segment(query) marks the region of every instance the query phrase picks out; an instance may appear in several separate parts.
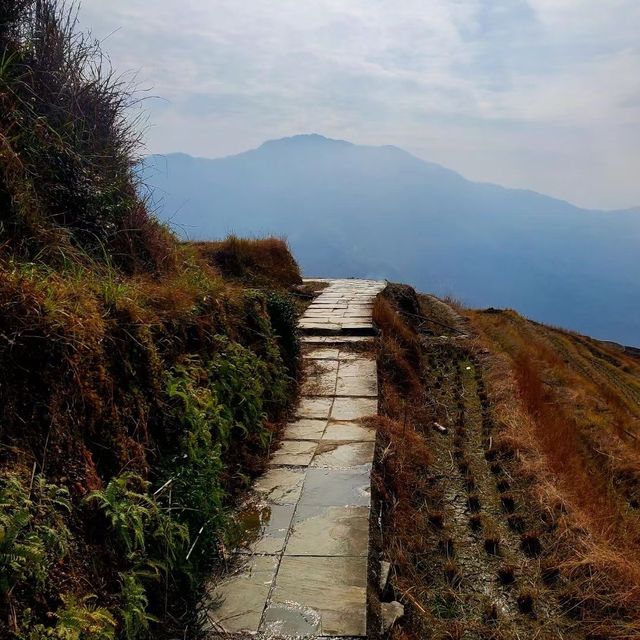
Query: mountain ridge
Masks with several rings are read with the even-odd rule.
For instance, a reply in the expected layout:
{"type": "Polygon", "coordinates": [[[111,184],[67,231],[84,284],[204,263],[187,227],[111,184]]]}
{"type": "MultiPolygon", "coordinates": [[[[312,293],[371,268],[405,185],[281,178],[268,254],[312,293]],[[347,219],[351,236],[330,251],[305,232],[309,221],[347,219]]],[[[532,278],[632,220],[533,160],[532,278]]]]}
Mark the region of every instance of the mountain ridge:
{"type": "Polygon", "coordinates": [[[268,141],[255,149],[222,158],[200,159],[180,154],[147,157],[144,172],[160,217],[177,225],[184,238],[204,239],[232,234],[287,236],[305,273],[336,277],[363,277],[397,279],[441,295],[452,295],[474,306],[512,307],[533,318],[630,345],[640,345],[640,298],[635,247],[640,240],[640,216],[633,211],[594,211],[530,190],[506,188],[496,184],[470,181],[455,171],[421,159],[395,146],[363,146],[314,134],[268,141]]]}
{"type": "Polygon", "coordinates": [[[283,143],[303,141],[307,140],[370,149],[390,150],[396,152],[424,165],[442,170],[475,185],[493,187],[510,192],[524,193],[539,196],[563,203],[579,210],[606,213],[640,213],[640,205],[623,208],[605,209],[594,207],[583,207],[563,198],[544,193],[531,188],[506,186],[493,181],[473,180],[456,170],[441,164],[420,157],[395,145],[370,145],[356,144],[346,140],[333,138],[316,133],[306,133],[267,140],[256,147],[235,153],[214,157],[194,155],[179,151],[151,154],[145,157],[167,158],[174,157],[182,157],[205,162],[217,162],[242,157],[264,149],[274,148],[283,143]]]}

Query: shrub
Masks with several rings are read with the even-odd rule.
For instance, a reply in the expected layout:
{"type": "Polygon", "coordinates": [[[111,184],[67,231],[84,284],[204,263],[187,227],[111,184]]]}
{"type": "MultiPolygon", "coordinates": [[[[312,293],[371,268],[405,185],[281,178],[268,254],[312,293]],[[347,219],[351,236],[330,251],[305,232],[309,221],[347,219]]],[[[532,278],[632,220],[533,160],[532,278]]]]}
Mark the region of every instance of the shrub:
{"type": "Polygon", "coordinates": [[[256,434],[264,448],[269,444],[269,433],[263,429],[266,417],[264,409],[265,399],[270,396],[272,401],[276,403],[283,399],[285,393],[269,385],[276,382],[269,367],[250,350],[225,338],[219,338],[220,349],[207,366],[209,388],[216,394],[221,414],[219,440],[224,447],[229,445],[231,433],[234,429],[243,437],[256,434]],[[223,425],[229,425],[227,433],[223,425]]]}
{"type": "Polygon", "coordinates": [[[287,287],[298,284],[302,282],[299,268],[285,240],[273,237],[258,239],[245,239],[232,235],[224,240],[213,242],[198,242],[190,244],[207,262],[215,267],[225,277],[244,281],[253,286],[259,285],[287,287]]]}
{"type": "Polygon", "coordinates": [[[279,349],[282,360],[292,378],[296,377],[299,369],[300,345],[297,327],[297,315],[295,306],[290,297],[276,291],[272,291],[267,294],[267,310],[279,349]]]}
{"type": "MultiPolygon", "coordinates": [[[[264,410],[274,417],[280,416],[293,395],[293,387],[294,379],[288,376],[283,361],[281,343],[273,329],[267,309],[265,293],[254,290],[250,290],[244,294],[246,322],[240,327],[241,333],[238,342],[252,353],[253,365],[247,362],[246,366],[253,367],[261,379],[264,392],[263,401],[264,410]]],[[[297,343],[297,334],[282,337],[297,343]]],[[[237,349],[240,344],[236,346],[232,342],[231,350],[237,349]]]]}
{"type": "Polygon", "coordinates": [[[275,371],[249,349],[222,336],[216,336],[217,352],[209,362],[193,357],[166,375],[166,393],[170,400],[169,421],[171,428],[178,436],[177,454],[166,461],[162,478],[171,483],[173,507],[175,515],[189,527],[194,546],[189,562],[191,571],[197,574],[206,570],[215,555],[216,546],[224,534],[227,521],[224,505],[229,496],[228,475],[232,470],[233,452],[228,451],[232,444],[236,448],[246,447],[264,452],[270,444],[271,432],[267,427],[266,400],[281,401],[278,389],[279,379],[285,377],[282,365],[275,371]]]}
{"type": "Polygon", "coordinates": [[[175,505],[176,515],[185,521],[195,541],[201,528],[206,525],[215,529],[223,525],[224,519],[222,511],[225,494],[223,483],[224,467],[221,456],[223,444],[228,446],[232,425],[222,414],[222,408],[214,391],[202,383],[206,378],[206,372],[200,363],[192,362],[187,366],[180,366],[167,375],[167,395],[170,400],[169,419],[180,434],[175,456],[166,461],[162,479],[171,483],[173,501],[175,505]]]}

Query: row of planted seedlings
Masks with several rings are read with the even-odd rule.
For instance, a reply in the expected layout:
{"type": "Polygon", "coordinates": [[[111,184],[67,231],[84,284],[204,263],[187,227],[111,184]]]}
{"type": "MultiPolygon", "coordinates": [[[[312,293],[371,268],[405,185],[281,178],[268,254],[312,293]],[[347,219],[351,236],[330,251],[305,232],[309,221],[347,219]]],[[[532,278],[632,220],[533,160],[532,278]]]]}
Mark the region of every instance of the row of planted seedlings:
{"type": "Polygon", "coordinates": [[[451,620],[445,637],[463,637],[470,629],[482,633],[485,626],[497,620],[498,606],[494,603],[501,597],[489,556],[477,546],[482,528],[480,492],[467,450],[470,446],[467,425],[468,419],[464,387],[458,363],[461,357],[460,348],[450,344],[432,345],[427,358],[428,368],[425,372],[425,381],[430,393],[430,401],[434,421],[429,438],[436,453],[439,483],[444,495],[443,503],[429,513],[429,520],[439,534],[435,547],[442,558],[442,577],[445,587],[441,598],[446,606],[442,612],[451,620]]]}
{"type": "Polygon", "coordinates": [[[519,576],[519,567],[525,566],[522,555],[533,557],[539,555],[540,545],[538,535],[527,527],[512,486],[512,479],[504,467],[494,445],[494,422],[480,362],[473,355],[469,359],[474,381],[476,396],[480,409],[481,434],[484,457],[495,483],[495,488],[487,488],[487,494],[499,496],[500,512],[511,534],[500,535],[500,528],[495,521],[492,527],[486,526],[481,520],[476,526],[484,529],[484,546],[487,553],[504,559],[497,568],[497,579],[502,586],[512,591],[519,611],[524,614],[533,614],[536,597],[535,589],[530,588],[531,581],[518,589],[518,582],[524,582],[524,576],[519,576]]]}
{"type": "MultiPolygon", "coordinates": [[[[518,482],[509,471],[510,467],[516,460],[518,454],[507,446],[495,442],[495,425],[480,362],[476,356],[471,357],[478,397],[481,408],[484,457],[495,482],[495,486],[504,519],[508,527],[510,546],[520,558],[520,562],[504,562],[498,569],[498,580],[504,587],[514,591],[519,611],[535,617],[538,613],[547,616],[557,613],[555,603],[545,593],[545,587],[554,587],[557,583],[558,571],[555,566],[547,565],[539,559],[543,556],[543,529],[551,530],[556,526],[553,517],[546,522],[540,522],[539,516],[526,508],[526,503],[518,499],[523,492],[518,489],[518,482]],[[518,582],[526,583],[517,590],[518,582]]],[[[502,541],[498,535],[485,533],[484,542],[487,553],[502,555],[502,541]]],[[[482,521],[476,525],[482,527],[482,521]]]]}
{"type": "MultiPolygon", "coordinates": [[[[456,629],[454,619],[460,618],[463,610],[463,598],[460,593],[463,588],[464,575],[457,558],[457,544],[455,538],[455,515],[447,507],[451,505],[452,495],[447,491],[448,485],[444,478],[447,472],[434,461],[432,481],[434,488],[434,500],[428,508],[428,518],[435,534],[434,545],[440,558],[433,563],[437,565],[434,572],[434,592],[437,592],[438,582],[442,582],[443,590],[433,598],[434,612],[437,617],[448,621],[450,630],[456,629]],[[435,572],[440,572],[439,578],[435,572]]],[[[453,388],[451,362],[451,353],[447,345],[438,345],[428,349],[424,373],[425,385],[429,392],[428,399],[431,423],[441,425],[456,420],[451,411],[451,399],[453,388]]],[[[438,448],[438,438],[431,433],[427,434],[435,453],[438,448]]],[[[440,455],[446,455],[447,444],[440,455]]],[[[457,420],[461,419],[458,411],[457,420]]]]}
{"type": "MultiPolygon", "coordinates": [[[[496,586],[487,589],[496,599],[483,607],[482,617],[485,624],[497,621],[500,610],[515,614],[514,603],[520,613],[530,614],[534,611],[535,591],[526,584],[517,585],[528,581],[518,578],[518,568],[525,564],[523,554],[534,556],[539,553],[539,540],[536,534],[527,530],[524,519],[519,512],[517,501],[511,490],[510,478],[493,451],[493,420],[480,365],[476,358],[454,346],[448,353],[453,365],[453,389],[452,408],[455,415],[451,455],[460,477],[460,481],[466,496],[465,509],[473,539],[483,548],[477,552],[478,559],[494,574],[496,586]]],[[[461,570],[453,564],[448,567],[449,576],[463,575],[461,570]]]]}
{"type": "Polygon", "coordinates": [[[485,423],[480,408],[476,385],[476,363],[469,359],[467,352],[454,347],[451,353],[454,380],[453,385],[456,416],[452,446],[452,458],[461,478],[461,483],[465,496],[465,513],[472,538],[476,544],[474,551],[484,569],[484,577],[492,582],[486,589],[489,599],[484,605],[481,612],[483,623],[491,625],[498,621],[500,611],[504,611],[508,604],[499,588],[502,583],[500,576],[505,567],[514,566],[504,561],[505,551],[499,526],[486,503],[491,495],[493,489],[487,481],[487,475],[482,468],[482,455],[485,423]],[[475,375],[470,378],[470,371],[475,375]]]}

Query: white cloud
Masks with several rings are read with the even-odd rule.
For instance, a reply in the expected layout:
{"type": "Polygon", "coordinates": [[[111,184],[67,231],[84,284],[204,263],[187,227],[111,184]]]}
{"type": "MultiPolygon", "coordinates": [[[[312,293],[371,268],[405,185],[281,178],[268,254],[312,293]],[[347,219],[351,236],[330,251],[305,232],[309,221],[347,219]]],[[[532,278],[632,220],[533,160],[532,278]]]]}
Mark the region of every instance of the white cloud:
{"type": "Polygon", "coordinates": [[[635,0],[376,0],[188,0],[182,2],[134,0],[85,0],[80,18],[100,38],[117,29],[104,44],[118,70],[137,69],[140,82],[169,101],[152,107],[152,123],[148,138],[151,151],[179,150],[207,156],[231,153],[281,135],[315,131],[360,142],[405,145],[429,160],[444,162],[474,177],[546,191],[589,206],[622,206],[640,203],[640,189],[634,175],[640,168],[637,142],[640,138],[640,48],[636,43],[640,22],[640,4],[635,0]]]}

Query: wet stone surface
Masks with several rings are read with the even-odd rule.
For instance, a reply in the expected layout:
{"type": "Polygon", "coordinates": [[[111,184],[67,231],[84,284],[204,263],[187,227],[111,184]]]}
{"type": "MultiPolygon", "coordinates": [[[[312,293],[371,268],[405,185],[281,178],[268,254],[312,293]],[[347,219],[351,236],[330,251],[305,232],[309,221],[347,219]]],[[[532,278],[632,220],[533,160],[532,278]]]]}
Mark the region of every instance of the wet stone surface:
{"type": "Polygon", "coordinates": [[[299,418],[329,419],[328,418],[334,405],[334,398],[308,397],[302,397],[296,411],[296,416],[299,418]]]}
{"type": "Polygon", "coordinates": [[[357,336],[341,335],[337,336],[307,335],[302,335],[301,340],[302,344],[311,345],[332,345],[336,344],[347,345],[359,345],[371,343],[373,339],[368,336],[357,336]]]}
{"type": "Polygon", "coordinates": [[[336,386],[338,378],[339,360],[312,360],[306,368],[306,375],[302,387],[302,392],[303,396],[318,396],[333,397],[336,392],[336,386]]]}
{"type": "Polygon", "coordinates": [[[272,461],[272,465],[304,466],[308,466],[313,458],[317,445],[317,441],[299,440],[285,440],[280,444],[280,448],[273,454],[272,461]]]}
{"type": "Polygon", "coordinates": [[[361,420],[369,416],[377,415],[377,398],[336,397],[330,409],[330,416],[332,420],[341,421],[350,421],[361,420]]]}
{"type": "Polygon", "coordinates": [[[255,482],[253,490],[264,499],[272,504],[291,504],[295,505],[298,501],[301,494],[305,473],[303,470],[295,470],[275,467],[271,469],[255,482]]]}
{"type": "Polygon", "coordinates": [[[366,557],[368,552],[368,532],[369,510],[368,506],[332,506],[299,504],[292,525],[292,530],[284,552],[286,556],[341,556],[350,557],[361,556],[366,557]]]}
{"type": "MultiPolygon", "coordinates": [[[[273,620],[272,607],[281,607],[286,602],[290,606],[310,608],[320,616],[320,635],[347,636],[366,636],[366,605],[367,561],[366,557],[323,557],[284,557],[279,567],[278,578],[270,603],[265,614],[265,619],[273,620]]],[[[290,627],[283,629],[285,634],[294,637],[295,629],[290,627]]]]}
{"type": "Polygon", "coordinates": [[[337,469],[343,469],[362,465],[372,462],[374,451],[374,441],[354,442],[344,442],[326,441],[324,440],[319,443],[311,463],[311,467],[327,467],[337,469]]]}
{"type": "Polygon", "coordinates": [[[357,442],[375,441],[376,434],[374,430],[358,421],[330,421],[327,426],[324,433],[323,440],[330,442],[357,442]]]}
{"type": "Polygon", "coordinates": [[[236,553],[262,554],[279,554],[283,552],[295,509],[295,504],[287,504],[283,505],[255,502],[250,502],[236,515],[236,523],[241,532],[236,547],[236,553]]]}
{"type": "Polygon", "coordinates": [[[256,637],[264,640],[279,638],[362,637],[366,635],[367,554],[369,545],[370,475],[374,452],[375,432],[364,419],[377,413],[377,375],[375,359],[353,348],[372,340],[375,331],[371,317],[374,297],[386,286],[384,282],[353,280],[332,280],[308,309],[299,324],[303,337],[305,373],[299,405],[271,458],[269,470],[255,482],[252,496],[236,516],[239,532],[232,561],[233,571],[219,584],[211,586],[205,603],[211,624],[210,637],[256,637]]]}
{"type": "Polygon", "coordinates": [[[327,419],[319,419],[301,418],[289,424],[285,430],[284,437],[289,440],[321,440],[328,422],[327,419]]]}
{"type": "Polygon", "coordinates": [[[205,598],[205,605],[210,622],[209,626],[214,638],[216,630],[223,629],[231,633],[235,633],[247,631],[257,631],[261,622],[264,609],[278,566],[278,556],[266,556],[256,555],[243,558],[230,576],[226,577],[221,585],[212,585],[205,598]]]}

